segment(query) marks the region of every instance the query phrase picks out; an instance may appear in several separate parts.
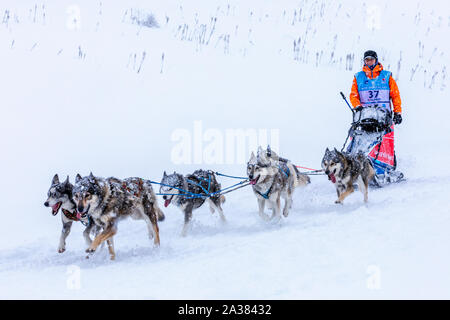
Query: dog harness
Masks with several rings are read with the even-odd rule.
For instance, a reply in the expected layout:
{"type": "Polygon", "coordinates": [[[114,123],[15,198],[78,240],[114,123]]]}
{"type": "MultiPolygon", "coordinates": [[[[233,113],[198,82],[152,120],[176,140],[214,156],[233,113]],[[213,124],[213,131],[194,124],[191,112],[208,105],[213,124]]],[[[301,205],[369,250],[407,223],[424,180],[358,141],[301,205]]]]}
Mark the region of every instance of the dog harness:
{"type": "MultiPolygon", "coordinates": [[[[280,164],[278,165],[278,169],[286,175],[286,177],[289,177],[290,173],[290,170],[285,161],[280,161],[280,164]]],[[[256,190],[255,191],[261,196],[265,199],[269,199],[269,195],[273,187],[273,182],[271,186],[265,194],[263,194],[256,190]]],[[[268,167],[268,165],[262,166],[260,164],[260,167],[268,167]]]]}
{"type": "Polygon", "coordinates": [[[211,179],[213,172],[209,170],[207,171],[206,171],[208,175],[208,179],[205,178],[201,176],[189,175],[190,176],[190,180],[189,178],[186,178],[186,180],[188,184],[200,187],[205,194],[206,195],[210,195],[211,179]],[[207,189],[203,186],[201,182],[207,182],[208,184],[207,189]],[[196,179],[200,182],[193,181],[192,178],[196,179]]]}
{"type": "Polygon", "coordinates": [[[77,215],[75,211],[73,213],[63,208],[62,207],[62,211],[66,218],[73,221],[79,221],[85,226],[86,226],[90,223],[77,218],[77,215]]]}
{"type": "Polygon", "coordinates": [[[140,197],[141,193],[143,190],[143,180],[139,178],[137,180],[133,180],[128,182],[127,181],[123,181],[121,187],[129,193],[133,194],[136,197],[140,197]],[[135,188],[130,188],[130,183],[135,184],[137,184],[137,190],[133,189],[135,188]]]}
{"type": "Polygon", "coordinates": [[[377,78],[373,79],[369,79],[364,71],[361,71],[355,74],[355,76],[362,106],[375,105],[377,104],[385,107],[390,109],[390,91],[389,80],[391,76],[391,72],[382,70],[377,78]]]}
{"type": "Polygon", "coordinates": [[[204,181],[208,183],[207,189],[204,189],[206,188],[202,186],[201,182],[196,182],[190,179],[186,179],[187,183],[190,184],[200,187],[207,196],[210,192],[211,180],[211,176],[209,173],[208,179],[206,179],[202,177],[195,177],[201,181],[204,181]]]}
{"type": "Polygon", "coordinates": [[[285,177],[289,177],[290,171],[289,167],[287,166],[286,162],[280,162],[283,164],[279,164],[279,169],[287,176],[285,177]]]}
{"type": "Polygon", "coordinates": [[[255,191],[261,196],[265,199],[269,199],[269,195],[273,187],[273,183],[271,186],[265,194],[263,194],[256,190],[255,191]]]}

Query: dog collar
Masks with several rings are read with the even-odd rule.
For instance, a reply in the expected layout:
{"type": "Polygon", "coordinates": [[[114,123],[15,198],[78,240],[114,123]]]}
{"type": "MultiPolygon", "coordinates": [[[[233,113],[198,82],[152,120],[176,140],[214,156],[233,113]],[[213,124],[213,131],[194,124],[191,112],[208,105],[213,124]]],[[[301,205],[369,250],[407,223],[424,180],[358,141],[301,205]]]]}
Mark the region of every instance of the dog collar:
{"type": "Polygon", "coordinates": [[[66,217],[67,218],[74,221],[79,221],[79,219],[77,217],[75,212],[73,212],[73,213],[68,210],[67,210],[63,208],[62,207],[62,211],[66,217]]]}
{"type": "Polygon", "coordinates": [[[70,211],[63,208],[62,207],[62,211],[66,218],[73,221],[80,221],[83,225],[87,226],[88,224],[88,222],[84,222],[83,220],[77,218],[77,215],[75,211],[73,212],[70,211]]]}

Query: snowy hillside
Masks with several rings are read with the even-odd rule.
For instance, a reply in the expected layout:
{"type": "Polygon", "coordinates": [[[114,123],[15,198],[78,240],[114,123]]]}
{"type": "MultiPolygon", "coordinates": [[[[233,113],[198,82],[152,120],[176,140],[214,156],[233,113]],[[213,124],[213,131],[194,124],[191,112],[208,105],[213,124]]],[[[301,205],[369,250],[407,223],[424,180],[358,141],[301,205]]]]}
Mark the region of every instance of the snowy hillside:
{"type": "MultiPolygon", "coordinates": [[[[0,226],[0,298],[185,299],[405,298],[450,298],[449,252],[450,234],[450,169],[448,165],[450,134],[448,127],[450,90],[448,63],[450,56],[450,6],[447,1],[295,1],[224,0],[202,1],[81,1],[1,0],[0,5],[0,124],[2,219],[0,226]],[[194,212],[193,226],[186,238],[180,236],[184,215],[175,207],[163,208],[167,219],[160,223],[161,247],[154,248],[143,221],[122,221],[115,239],[117,261],[110,261],[104,248],[87,261],[81,223],[74,225],[68,238],[66,253],[57,253],[62,220],[43,205],[54,173],[74,179],[76,174],[123,178],[135,176],[160,181],[164,171],[186,173],[202,168],[239,176],[246,175],[246,161],[254,145],[270,143],[281,155],[302,166],[319,168],[326,147],[342,147],[352,116],[338,92],[349,94],[353,75],[361,69],[364,50],[377,50],[380,62],[393,73],[401,92],[404,122],[395,129],[398,164],[408,181],[369,192],[369,205],[364,205],[360,192],[350,196],[342,207],[334,204],[336,192],[325,176],[313,176],[311,185],[295,192],[292,212],[277,224],[265,223],[258,217],[256,200],[249,186],[227,195],[224,210],[228,222],[224,225],[206,206],[194,212]],[[227,134],[241,130],[254,133],[257,139],[242,146],[231,141],[227,134]],[[179,156],[178,149],[190,151],[179,156]]],[[[237,181],[221,177],[222,187],[237,181]]]]}

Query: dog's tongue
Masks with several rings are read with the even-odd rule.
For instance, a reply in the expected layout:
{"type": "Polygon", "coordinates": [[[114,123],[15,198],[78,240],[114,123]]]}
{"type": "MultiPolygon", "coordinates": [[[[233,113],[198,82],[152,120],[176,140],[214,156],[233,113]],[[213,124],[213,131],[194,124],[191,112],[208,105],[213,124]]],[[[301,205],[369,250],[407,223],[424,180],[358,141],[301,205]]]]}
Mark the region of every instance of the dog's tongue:
{"type": "Polygon", "coordinates": [[[250,184],[253,185],[255,185],[257,180],[258,179],[252,179],[254,180],[250,180],[250,184]]]}
{"type": "Polygon", "coordinates": [[[331,174],[328,176],[329,180],[330,180],[334,183],[336,183],[336,179],[334,175],[335,174],[331,174]]]}
{"type": "Polygon", "coordinates": [[[59,202],[55,204],[52,206],[52,213],[54,216],[57,212],[61,203],[59,202]]]}
{"type": "Polygon", "coordinates": [[[170,205],[171,199],[166,199],[164,203],[164,206],[167,207],[168,207],[169,203],[170,205]]]}
{"type": "Polygon", "coordinates": [[[80,220],[84,218],[83,216],[83,213],[82,213],[77,210],[76,213],[76,217],[79,221],[80,220]]]}

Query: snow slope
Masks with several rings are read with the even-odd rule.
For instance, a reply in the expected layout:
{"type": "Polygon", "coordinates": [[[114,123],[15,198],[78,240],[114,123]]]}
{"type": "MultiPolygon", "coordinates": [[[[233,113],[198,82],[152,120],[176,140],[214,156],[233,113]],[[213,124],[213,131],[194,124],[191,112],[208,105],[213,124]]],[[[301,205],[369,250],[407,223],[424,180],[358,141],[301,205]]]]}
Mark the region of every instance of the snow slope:
{"type": "MultiPolygon", "coordinates": [[[[444,40],[450,35],[449,5],[444,1],[377,1],[376,5],[357,1],[152,1],[127,1],[125,5],[110,1],[20,1],[5,0],[0,3],[0,101],[1,167],[2,221],[0,225],[0,298],[83,298],[186,299],[399,298],[450,298],[450,287],[448,243],[450,222],[448,149],[450,134],[447,126],[449,91],[448,66],[450,47],[444,40]],[[228,222],[224,226],[206,207],[194,212],[193,228],[185,239],[180,236],[183,217],[176,207],[165,208],[166,220],[160,224],[161,246],[153,249],[143,221],[123,221],[115,238],[117,261],[110,262],[105,248],[86,261],[81,225],[74,225],[64,254],[56,252],[62,222],[43,206],[54,173],[74,179],[75,173],[122,177],[137,176],[159,181],[164,170],[188,173],[200,167],[237,175],[245,175],[245,163],[236,159],[232,162],[175,164],[172,157],[174,132],[185,129],[193,135],[196,121],[201,121],[203,135],[209,128],[224,135],[228,129],[278,130],[280,154],[300,165],[318,168],[326,147],[340,147],[345,139],[351,117],[338,92],[349,93],[353,74],[360,70],[362,53],[369,48],[377,51],[384,66],[393,72],[402,94],[404,121],[396,130],[396,147],[399,165],[408,181],[370,192],[367,207],[358,192],[350,196],[343,207],[334,205],[335,190],[324,176],[313,176],[307,189],[296,191],[291,215],[277,224],[264,223],[258,218],[256,201],[250,188],[228,194],[224,209],[228,222]],[[138,26],[151,12],[160,28],[138,26]]],[[[222,177],[223,187],[236,182],[222,177]]],[[[208,137],[202,137],[203,148],[208,146],[208,137]]]]}

